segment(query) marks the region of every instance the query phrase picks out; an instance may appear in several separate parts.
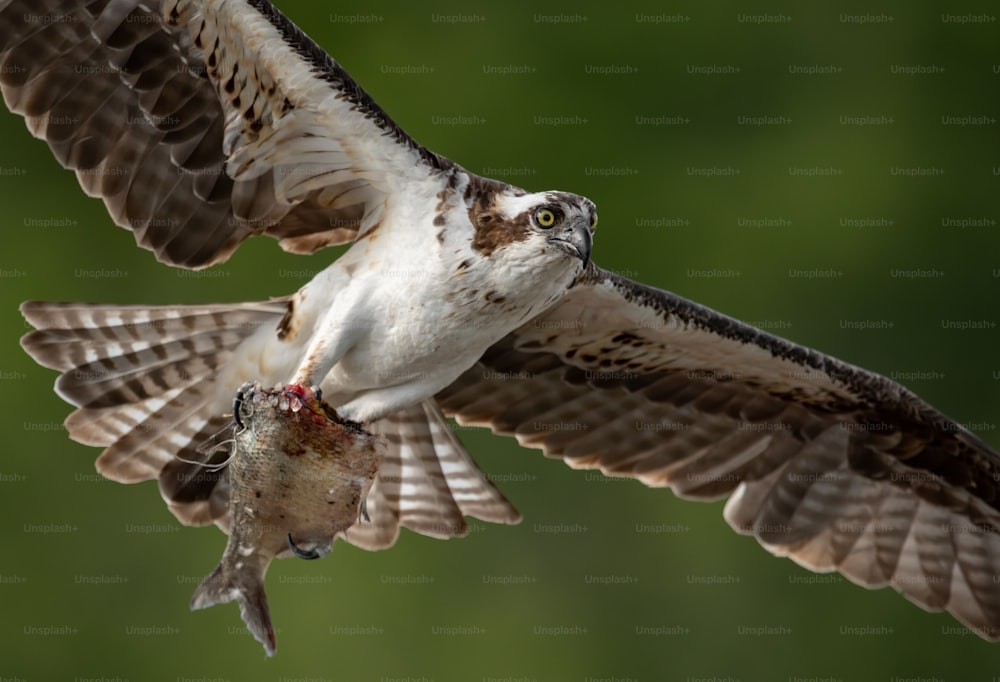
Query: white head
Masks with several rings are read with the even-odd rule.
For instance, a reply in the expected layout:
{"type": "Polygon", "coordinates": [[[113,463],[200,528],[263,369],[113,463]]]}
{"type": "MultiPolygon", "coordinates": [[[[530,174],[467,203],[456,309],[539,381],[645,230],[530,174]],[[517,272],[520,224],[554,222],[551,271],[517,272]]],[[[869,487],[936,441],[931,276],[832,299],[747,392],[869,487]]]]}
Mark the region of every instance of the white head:
{"type": "Polygon", "coordinates": [[[520,254],[532,254],[556,265],[572,265],[576,270],[587,266],[592,246],[592,235],[597,223],[596,207],[590,199],[570,193],[553,191],[526,194],[510,188],[505,191],[482,196],[469,207],[469,218],[475,231],[472,246],[486,257],[510,248],[520,254]]]}

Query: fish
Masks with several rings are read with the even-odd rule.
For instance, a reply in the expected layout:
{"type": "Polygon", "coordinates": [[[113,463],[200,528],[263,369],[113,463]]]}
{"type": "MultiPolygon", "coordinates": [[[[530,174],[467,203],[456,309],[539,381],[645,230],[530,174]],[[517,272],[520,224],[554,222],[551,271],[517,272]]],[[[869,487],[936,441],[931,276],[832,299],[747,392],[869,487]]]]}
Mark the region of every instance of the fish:
{"type": "Polygon", "coordinates": [[[270,616],[265,588],[265,575],[273,558],[297,557],[316,560],[331,551],[335,538],[366,516],[365,501],[384,455],[384,442],[357,423],[342,419],[322,398],[318,388],[290,386],[265,389],[258,382],[243,384],[234,397],[229,459],[230,495],[228,505],[230,520],[228,541],[219,564],[195,589],[189,605],[193,611],[236,600],[244,624],[270,657],[276,653],[276,635],[270,616]]]}

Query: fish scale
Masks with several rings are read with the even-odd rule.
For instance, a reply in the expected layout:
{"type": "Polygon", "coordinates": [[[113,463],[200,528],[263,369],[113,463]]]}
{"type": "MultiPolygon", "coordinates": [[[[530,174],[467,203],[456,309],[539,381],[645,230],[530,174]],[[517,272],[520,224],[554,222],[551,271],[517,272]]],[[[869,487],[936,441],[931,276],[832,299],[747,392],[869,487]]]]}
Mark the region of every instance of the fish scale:
{"type": "Polygon", "coordinates": [[[380,440],[354,423],[343,420],[311,390],[297,386],[264,390],[259,384],[244,384],[234,401],[233,452],[229,461],[231,526],[228,542],[219,565],[197,588],[190,602],[193,610],[237,600],[244,623],[270,656],[275,653],[276,644],[264,587],[265,573],[272,559],[293,556],[314,560],[329,552],[336,537],[358,522],[384,452],[380,440]]]}

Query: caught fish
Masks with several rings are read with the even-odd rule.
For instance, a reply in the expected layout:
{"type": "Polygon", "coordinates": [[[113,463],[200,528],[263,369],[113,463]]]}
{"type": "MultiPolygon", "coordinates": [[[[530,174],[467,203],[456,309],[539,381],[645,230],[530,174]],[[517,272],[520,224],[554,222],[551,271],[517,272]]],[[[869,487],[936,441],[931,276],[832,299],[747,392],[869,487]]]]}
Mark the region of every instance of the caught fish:
{"type": "Polygon", "coordinates": [[[229,463],[230,489],[229,510],[231,521],[228,542],[219,565],[197,587],[189,604],[193,610],[237,600],[244,624],[270,655],[275,654],[276,642],[263,582],[268,566],[275,557],[318,558],[329,552],[336,536],[351,527],[364,513],[364,502],[383,457],[379,439],[355,423],[340,419],[315,391],[298,386],[263,390],[259,384],[245,384],[236,394],[233,410],[233,449],[229,463]]]}

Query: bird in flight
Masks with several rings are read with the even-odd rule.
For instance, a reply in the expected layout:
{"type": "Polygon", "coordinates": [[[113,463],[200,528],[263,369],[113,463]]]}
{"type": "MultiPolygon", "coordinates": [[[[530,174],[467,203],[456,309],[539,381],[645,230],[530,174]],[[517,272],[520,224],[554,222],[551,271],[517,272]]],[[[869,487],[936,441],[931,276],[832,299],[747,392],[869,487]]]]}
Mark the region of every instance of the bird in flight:
{"type": "Polygon", "coordinates": [[[946,610],[986,639],[1000,639],[1000,456],[979,438],[891,380],[769,334],[677,296],[600,269],[590,258],[597,213],[593,201],[565,191],[532,192],[474,174],[409,137],[336,62],[266,0],[63,3],[0,1],[0,85],[6,103],[77,177],[84,191],[103,200],[111,217],[167,265],[198,270],[223,262],[248,237],[267,234],[295,254],[351,242],[348,251],[296,293],[270,301],[158,307],[28,302],[21,309],[35,329],[21,343],[37,362],[60,372],[55,390],[77,408],[65,422],[73,440],[105,448],[96,463],[103,476],[125,483],[156,479],[170,510],[185,524],[230,527],[230,477],[225,452],[201,444],[231,424],[232,394],[241,384],[316,386],[342,418],[361,422],[387,445],[365,505],[368,518],[342,531],[346,541],[371,550],[392,546],[402,526],[434,538],[464,535],[467,516],[500,523],[518,522],[518,512],[479,470],[445,420],[490,428],[576,467],[629,478],[696,500],[728,499],[724,517],[736,531],[755,536],[765,548],[816,571],[837,571],[864,587],[890,586],[928,610],[946,610]]]}

